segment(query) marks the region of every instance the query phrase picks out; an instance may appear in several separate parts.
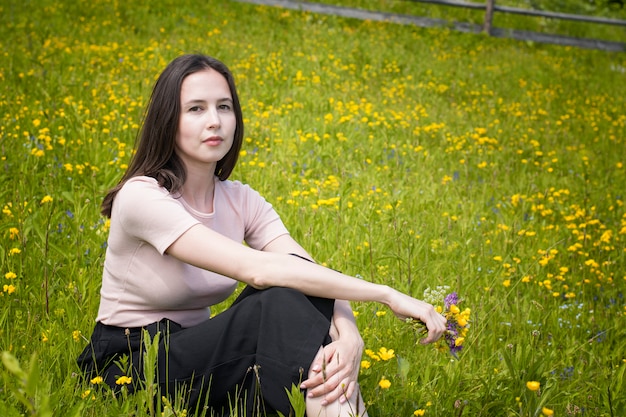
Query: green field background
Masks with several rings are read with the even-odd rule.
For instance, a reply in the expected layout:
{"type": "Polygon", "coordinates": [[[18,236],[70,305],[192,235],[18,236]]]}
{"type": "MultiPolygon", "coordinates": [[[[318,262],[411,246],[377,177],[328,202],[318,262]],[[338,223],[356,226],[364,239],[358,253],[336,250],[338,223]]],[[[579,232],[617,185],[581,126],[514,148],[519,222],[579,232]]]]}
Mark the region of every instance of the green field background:
{"type": "MultiPolygon", "coordinates": [[[[99,384],[81,380],[75,360],[90,335],[96,312],[108,224],[98,213],[103,194],[119,180],[129,160],[151,86],[164,66],[180,53],[201,52],[219,58],[231,68],[237,81],[246,123],[245,144],[232,178],[248,183],[273,204],[292,234],[321,263],[366,280],[388,284],[421,299],[425,290],[445,286],[462,297],[461,308],[471,309],[471,326],[458,359],[431,346],[418,345],[412,329],[379,305],[356,302],[353,306],[366,346],[360,384],[371,416],[625,416],[626,264],[626,55],[514,41],[449,31],[333,17],[227,1],[41,1],[0,3],[0,349],[4,365],[0,382],[0,415],[118,416],[154,414],[146,405],[151,394],[116,396],[99,384]],[[529,390],[527,382],[539,382],[539,390],[529,390]]],[[[181,405],[169,404],[162,415],[192,415],[181,405]]],[[[624,40],[622,28],[611,34],[624,40]]]]}

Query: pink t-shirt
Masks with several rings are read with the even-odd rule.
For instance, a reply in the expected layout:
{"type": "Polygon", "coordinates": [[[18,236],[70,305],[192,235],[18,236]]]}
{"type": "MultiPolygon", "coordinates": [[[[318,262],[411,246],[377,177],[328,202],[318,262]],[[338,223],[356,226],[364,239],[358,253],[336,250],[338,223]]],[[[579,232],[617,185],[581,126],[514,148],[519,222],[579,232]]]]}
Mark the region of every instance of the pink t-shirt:
{"type": "Polygon", "coordinates": [[[151,177],[136,177],[127,181],[116,196],[113,204],[107,250],[104,266],[100,305],[97,320],[105,324],[123,327],[139,327],[167,318],[188,328],[210,318],[210,306],[228,298],[236,288],[238,282],[227,277],[186,264],[164,253],[167,248],[186,231],[193,226],[200,223],[225,236],[259,250],[276,238],[288,233],[284,225],[271,205],[257,192],[240,182],[215,180],[214,207],[213,213],[201,213],[191,208],[182,198],[172,195],[151,177]]]}

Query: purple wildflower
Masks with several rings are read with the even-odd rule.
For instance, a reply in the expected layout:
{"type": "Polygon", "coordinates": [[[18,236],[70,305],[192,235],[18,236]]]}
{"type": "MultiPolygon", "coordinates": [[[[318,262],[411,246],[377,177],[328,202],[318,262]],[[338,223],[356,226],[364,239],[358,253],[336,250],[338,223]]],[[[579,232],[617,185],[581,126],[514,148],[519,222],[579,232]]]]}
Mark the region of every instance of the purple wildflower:
{"type": "MultiPolygon", "coordinates": [[[[457,346],[456,341],[459,334],[456,320],[452,317],[449,317],[447,323],[447,330],[445,334],[445,339],[449,348],[450,353],[458,360],[457,354],[462,348],[462,346],[457,346]]],[[[448,310],[449,306],[458,302],[458,298],[456,293],[452,293],[448,295],[444,301],[446,304],[446,310],[448,310]],[[449,300],[450,304],[448,305],[449,300]]]]}
{"type": "Polygon", "coordinates": [[[449,294],[444,298],[444,300],[445,310],[448,311],[451,305],[457,305],[459,301],[457,292],[453,292],[449,294]]]}

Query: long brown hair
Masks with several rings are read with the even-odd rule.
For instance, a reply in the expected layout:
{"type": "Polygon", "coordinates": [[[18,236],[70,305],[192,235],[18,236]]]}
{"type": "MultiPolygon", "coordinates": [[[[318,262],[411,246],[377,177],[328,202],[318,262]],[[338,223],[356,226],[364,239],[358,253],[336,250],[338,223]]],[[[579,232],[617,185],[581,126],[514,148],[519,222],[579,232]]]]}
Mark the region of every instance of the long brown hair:
{"type": "Polygon", "coordinates": [[[222,181],[227,179],[235,167],[241,148],[244,132],[243,117],[240,103],[232,74],[225,64],[214,58],[199,54],[189,54],[177,57],[161,73],[154,86],[139,135],[135,154],[120,182],[108,192],[103,201],[101,211],[103,215],[110,218],[113,201],[117,193],[129,178],[142,175],[155,178],[159,184],[171,193],[180,191],[186,179],[185,167],[175,151],[175,142],[180,116],[180,98],[182,81],[189,75],[207,69],[212,69],[222,74],[228,83],[233,102],[233,108],[236,118],[236,128],[231,149],[217,164],[214,174],[222,181]]]}

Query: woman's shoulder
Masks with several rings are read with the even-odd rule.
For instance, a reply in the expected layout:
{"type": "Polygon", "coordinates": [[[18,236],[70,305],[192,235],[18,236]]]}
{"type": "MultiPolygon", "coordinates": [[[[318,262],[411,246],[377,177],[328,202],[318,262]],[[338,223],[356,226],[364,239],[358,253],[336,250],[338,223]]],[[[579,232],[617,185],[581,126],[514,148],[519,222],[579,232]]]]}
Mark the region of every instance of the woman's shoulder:
{"type": "Polygon", "coordinates": [[[219,181],[219,180],[215,182],[220,187],[227,192],[232,193],[236,193],[243,194],[252,192],[258,194],[249,184],[245,184],[238,180],[229,180],[219,181]]]}
{"type": "Polygon", "coordinates": [[[156,179],[152,177],[144,176],[136,176],[128,179],[124,184],[122,188],[127,187],[140,187],[144,186],[152,187],[157,186],[158,188],[158,183],[156,179]]]}
{"type": "Polygon", "coordinates": [[[143,190],[148,191],[158,191],[163,194],[170,194],[164,187],[160,186],[155,178],[146,176],[136,176],[126,180],[126,181],[120,190],[120,192],[129,193],[139,192],[143,190]]]}
{"type": "Polygon", "coordinates": [[[249,185],[236,180],[226,180],[222,181],[218,181],[216,188],[221,189],[218,191],[226,200],[230,200],[234,204],[250,207],[254,206],[256,207],[263,206],[268,204],[264,196],[249,185]]]}
{"type": "Polygon", "coordinates": [[[154,178],[146,176],[137,176],[129,179],[123,184],[116,196],[115,200],[125,202],[125,204],[143,204],[142,202],[154,201],[158,200],[169,199],[171,196],[168,190],[158,184],[158,181],[154,178]]]}

